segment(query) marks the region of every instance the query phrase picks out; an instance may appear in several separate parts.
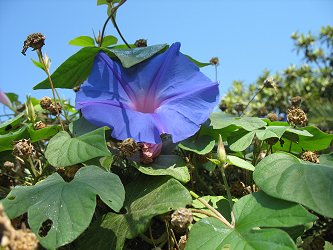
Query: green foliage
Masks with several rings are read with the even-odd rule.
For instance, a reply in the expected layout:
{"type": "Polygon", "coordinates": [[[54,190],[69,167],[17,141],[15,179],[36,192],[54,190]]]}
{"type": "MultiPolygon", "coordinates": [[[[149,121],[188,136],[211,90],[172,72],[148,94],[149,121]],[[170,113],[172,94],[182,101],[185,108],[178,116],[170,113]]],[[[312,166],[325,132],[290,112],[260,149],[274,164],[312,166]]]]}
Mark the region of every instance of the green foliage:
{"type": "Polygon", "coordinates": [[[178,145],[181,149],[193,152],[200,155],[204,155],[209,153],[210,152],[211,152],[215,145],[215,141],[212,137],[204,135],[197,138],[195,135],[195,137],[191,137],[183,141],[179,144],[178,145]]]}
{"type": "Polygon", "coordinates": [[[156,54],[161,52],[165,50],[168,46],[166,44],[162,44],[160,45],[156,45],[138,48],[128,49],[115,49],[117,48],[110,49],[110,53],[111,52],[119,59],[123,66],[123,67],[128,68],[133,66],[155,55],[156,54]]]}
{"type": "Polygon", "coordinates": [[[333,171],[332,165],[328,166],[320,164],[315,164],[302,161],[291,155],[283,153],[275,153],[262,160],[256,167],[254,174],[254,179],[256,183],[263,191],[272,196],[278,198],[296,202],[304,205],[318,213],[328,217],[333,217],[333,199],[332,201],[333,193],[332,187],[333,171]]]}
{"type": "MultiPolygon", "coordinates": [[[[326,110],[332,102],[333,84],[333,43],[332,26],[328,26],[322,28],[318,35],[293,33],[292,37],[297,52],[303,56],[305,63],[299,66],[292,65],[281,72],[275,74],[274,78],[277,83],[277,90],[270,88],[265,88],[259,92],[253,102],[250,103],[249,107],[245,112],[248,114],[258,116],[264,116],[271,112],[286,113],[290,104],[290,98],[294,96],[301,96],[303,100],[301,107],[306,111],[310,111],[310,122],[327,129],[332,129],[331,117],[326,110]],[[319,105],[324,103],[327,105],[319,105]]],[[[264,81],[271,73],[268,71],[264,71],[253,84],[245,85],[240,81],[235,81],[227,93],[223,98],[223,100],[227,107],[227,112],[236,114],[235,105],[239,103],[246,105],[249,101],[263,86],[264,81]]]]}
{"type": "Polygon", "coordinates": [[[52,165],[56,167],[61,167],[70,166],[79,163],[81,163],[99,156],[110,156],[110,152],[106,146],[105,139],[105,128],[101,128],[77,137],[72,138],[66,131],[62,131],[55,135],[50,141],[45,152],[45,156],[48,161],[52,165]]]}
{"type": "Polygon", "coordinates": [[[222,249],[224,246],[232,249],[256,249],[261,250],[268,249],[298,249],[287,233],[276,227],[292,227],[314,221],[316,217],[309,213],[301,206],[294,203],[280,200],[271,197],[262,192],[258,192],[243,197],[235,203],[233,210],[236,222],[234,228],[230,228],[215,218],[204,218],[194,225],[190,232],[189,238],[186,247],[187,250],[202,249],[222,249]]]}
{"type": "Polygon", "coordinates": [[[74,180],[69,183],[65,182],[57,173],[51,175],[43,181],[34,186],[22,187],[15,187],[6,198],[2,202],[9,217],[14,218],[28,211],[28,221],[32,230],[37,236],[42,245],[49,249],[54,249],[72,241],[80,235],[89,225],[93,215],[96,205],[96,195],[98,195],[102,201],[112,209],[118,212],[121,208],[123,204],[125,196],[124,189],[120,180],[116,175],[107,172],[95,166],[89,166],[80,169],[75,176],[74,180]],[[44,232],[46,225],[51,223],[48,231],[44,232]]]}
{"type": "Polygon", "coordinates": [[[153,217],[173,210],[191,204],[191,198],[188,191],[180,183],[174,179],[170,179],[165,177],[141,177],[126,187],[126,197],[124,205],[126,212],[125,214],[108,213],[96,222],[86,233],[81,239],[80,249],[90,249],[94,248],[101,249],[115,249],[122,250],[126,239],[132,239],[146,231],[153,217]]]}
{"type": "Polygon", "coordinates": [[[184,183],[189,181],[190,179],[190,175],[187,167],[185,163],[179,156],[175,155],[160,155],[152,164],[146,165],[144,164],[134,163],[134,166],[141,172],[147,175],[157,176],[160,175],[168,175],[184,183]]]}
{"type": "Polygon", "coordinates": [[[88,36],[80,36],[75,38],[70,41],[69,42],[70,45],[86,47],[94,46],[95,44],[95,42],[93,38],[88,36]]]}

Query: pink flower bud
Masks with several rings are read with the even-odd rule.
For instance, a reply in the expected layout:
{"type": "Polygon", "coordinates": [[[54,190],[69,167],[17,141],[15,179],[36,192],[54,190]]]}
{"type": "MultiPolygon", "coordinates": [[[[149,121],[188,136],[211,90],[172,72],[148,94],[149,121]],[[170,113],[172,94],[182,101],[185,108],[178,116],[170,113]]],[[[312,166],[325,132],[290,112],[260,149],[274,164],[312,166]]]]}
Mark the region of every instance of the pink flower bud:
{"type": "Polygon", "coordinates": [[[0,89],[0,103],[4,104],[5,105],[10,108],[12,108],[12,104],[10,100],[6,94],[2,91],[0,89]]]}
{"type": "Polygon", "coordinates": [[[149,143],[141,143],[139,144],[140,146],[142,151],[141,153],[140,162],[145,163],[143,164],[148,164],[154,161],[152,160],[157,157],[161,152],[162,147],[162,143],[157,144],[149,143]]]}

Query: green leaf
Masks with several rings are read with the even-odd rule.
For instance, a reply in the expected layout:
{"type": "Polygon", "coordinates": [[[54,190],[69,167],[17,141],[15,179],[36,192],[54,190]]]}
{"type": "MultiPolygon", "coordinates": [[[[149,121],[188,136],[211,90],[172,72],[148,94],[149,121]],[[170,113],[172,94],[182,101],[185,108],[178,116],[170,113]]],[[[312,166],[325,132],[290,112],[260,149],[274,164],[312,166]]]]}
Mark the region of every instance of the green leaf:
{"type": "Polygon", "coordinates": [[[69,124],[69,129],[73,136],[76,137],[80,136],[95,130],[99,127],[92,124],[83,117],[80,117],[80,118],[76,120],[69,124]]]}
{"type": "Polygon", "coordinates": [[[178,145],[181,149],[193,152],[197,154],[204,155],[209,153],[210,152],[211,152],[215,145],[215,140],[211,136],[203,135],[205,136],[201,136],[198,138],[195,137],[197,136],[191,137],[183,141],[179,144],[178,145]]]}
{"type": "Polygon", "coordinates": [[[18,126],[20,126],[23,120],[25,113],[26,112],[23,112],[13,118],[6,121],[7,122],[0,123],[0,135],[2,135],[6,134],[13,129],[17,129],[18,126]]]}
{"type": "MultiPolygon", "coordinates": [[[[293,130],[288,129],[288,131],[295,134],[295,136],[297,132],[297,141],[292,143],[291,151],[296,153],[300,153],[304,151],[304,150],[317,151],[323,150],[329,147],[333,139],[333,134],[329,134],[322,131],[316,127],[312,126],[308,126],[301,129],[291,129],[293,130]]],[[[284,142],[283,146],[276,144],[272,147],[276,150],[285,151],[289,151],[291,137],[284,138],[285,134],[282,138],[284,142]]]]}
{"type": "Polygon", "coordinates": [[[92,165],[100,167],[108,171],[110,171],[112,163],[113,163],[113,156],[105,156],[103,157],[95,158],[87,161],[82,164],[86,166],[92,165]]]}
{"type": "Polygon", "coordinates": [[[244,131],[244,133],[239,133],[238,131],[234,132],[234,133],[236,137],[233,137],[229,138],[228,136],[228,142],[232,151],[242,151],[244,150],[251,145],[253,139],[255,135],[256,131],[250,131],[252,132],[244,131]],[[241,136],[239,139],[237,138],[240,136],[241,136]],[[245,132],[245,136],[244,134],[245,132]]]}
{"type": "Polygon", "coordinates": [[[291,227],[304,224],[315,220],[317,218],[308,212],[301,206],[297,204],[273,198],[262,192],[257,192],[245,196],[235,203],[233,210],[235,217],[235,228],[230,228],[215,218],[205,218],[194,224],[190,232],[185,250],[202,250],[200,249],[218,250],[223,249],[223,247],[240,250],[251,249],[256,250],[277,249],[282,250],[297,249],[296,245],[285,231],[273,227],[291,227]]]}
{"type": "Polygon", "coordinates": [[[14,188],[2,202],[6,212],[10,218],[15,218],[28,211],[28,223],[42,245],[48,249],[55,249],[72,241],[80,235],[89,225],[95,210],[96,204],[96,195],[98,195],[102,201],[114,210],[118,212],[121,208],[124,202],[125,194],[123,186],[118,176],[114,174],[107,172],[95,166],[82,167],[76,174],[73,181],[69,182],[65,182],[56,172],[44,180],[38,183],[34,186],[19,186],[14,188]],[[53,223],[45,236],[40,235],[40,229],[48,222],[53,223]]]}
{"type": "Polygon", "coordinates": [[[186,188],[180,184],[177,180],[164,177],[141,176],[126,187],[126,197],[124,205],[126,212],[125,214],[108,213],[90,227],[85,234],[81,238],[79,249],[113,249],[122,250],[126,239],[132,239],[146,231],[153,217],[185,206],[191,204],[192,200],[190,195],[186,188]]]}
{"type": "Polygon", "coordinates": [[[324,154],[320,155],[319,160],[320,160],[320,164],[326,165],[328,166],[332,166],[333,168],[333,153],[328,153],[330,154],[324,154]]]}
{"type": "Polygon", "coordinates": [[[318,213],[328,217],[333,217],[333,191],[332,187],[333,173],[333,168],[325,165],[305,162],[287,153],[275,153],[264,158],[256,167],[254,174],[254,179],[257,185],[266,193],[274,197],[300,203],[304,205],[318,213]]]}
{"type": "Polygon", "coordinates": [[[220,112],[221,113],[213,113],[210,117],[211,125],[212,125],[214,129],[219,129],[227,127],[231,125],[235,125],[236,126],[244,129],[248,131],[252,131],[263,127],[266,126],[266,121],[265,123],[262,119],[255,117],[244,117],[240,118],[232,115],[220,112]]]}
{"type": "Polygon", "coordinates": [[[112,45],[117,44],[118,40],[116,37],[109,35],[110,36],[106,36],[103,38],[103,42],[102,47],[106,47],[112,45]]]}
{"type": "Polygon", "coordinates": [[[189,55],[185,55],[187,58],[195,64],[197,65],[195,66],[202,68],[200,67],[204,67],[210,65],[212,64],[208,62],[206,63],[200,62],[196,60],[190,56],[189,55]]]}
{"type": "Polygon", "coordinates": [[[253,165],[247,161],[244,160],[238,157],[230,155],[227,156],[227,161],[233,165],[247,170],[254,171],[254,169],[255,169],[253,165]]]}
{"type": "Polygon", "coordinates": [[[133,66],[145,60],[146,60],[167,48],[167,44],[162,44],[160,45],[156,45],[144,47],[129,49],[110,49],[110,52],[114,53],[118,59],[119,59],[122,64],[123,67],[128,68],[133,66]]]}
{"type": "MultiPolygon", "coordinates": [[[[55,88],[66,88],[70,89],[82,83],[88,76],[93,66],[94,59],[96,55],[101,49],[96,47],[85,47],[80,50],[69,58],[57,68],[55,72],[51,76],[52,80],[55,88]]],[[[45,80],[36,85],[33,89],[51,89],[50,84],[48,79],[45,80]]]]}
{"type": "Polygon", "coordinates": [[[187,167],[185,163],[179,156],[175,155],[159,155],[154,161],[154,162],[148,165],[137,163],[136,162],[134,166],[141,172],[147,175],[169,175],[182,182],[188,182],[190,179],[190,175],[187,167]]]}
{"type": "Polygon", "coordinates": [[[60,131],[61,131],[61,126],[57,125],[52,125],[54,126],[50,126],[37,130],[36,130],[31,126],[29,126],[28,131],[30,136],[31,142],[34,142],[42,140],[47,139],[55,135],[60,131]]]}
{"type": "Polygon", "coordinates": [[[31,60],[35,66],[43,70],[44,72],[45,70],[45,68],[43,64],[39,62],[34,60],[34,59],[31,58],[31,60]]]}
{"type": "MultiPolygon", "coordinates": [[[[204,196],[199,198],[203,199],[210,205],[223,215],[230,223],[231,221],[230,205],[226,197],[221,196],[204,196]]],[[[209,209],[198,200],[194,199],[192,204],[193,208],[203,210],[212,213],[209,209]]],[[[200,219],[205,218],[208,216],[201,213],[193,213],[194,217],[194,220],[198,221],[200,219]]]]}
{"type": "Polygon", "coordinates": [[[11,150],[13,149],[13,142],[24,138],[28,138],[29,135],[27,129],[28,128],[27,126],[23,126],[23,127],[16,131],[12,132],[10,132],[4,135],[0,135],[0,151],[11,150]]]}
{"type": "Polygon", "coordinates": [[[91,159],[101,156],[112,156],[106,145],[105,138],[105,132],[104,128],[100,128],[89,133],[82,135],[78,137],[72,138],[70,136],[66,131],[62,131],[57,134],[50,140],[45,153],[46,158],[52,166],[57,167],[61,167],[70,166],[75,164],[84,162],[91,159]]]}
{"type": "Polygon", "coordinates": [[[70,45],[79,46],[87,47],[91,46],[95,46],[95,43],[93,38],[88,36],[80,36],[75,38],[70,41],[69,42],[70,45]]]}

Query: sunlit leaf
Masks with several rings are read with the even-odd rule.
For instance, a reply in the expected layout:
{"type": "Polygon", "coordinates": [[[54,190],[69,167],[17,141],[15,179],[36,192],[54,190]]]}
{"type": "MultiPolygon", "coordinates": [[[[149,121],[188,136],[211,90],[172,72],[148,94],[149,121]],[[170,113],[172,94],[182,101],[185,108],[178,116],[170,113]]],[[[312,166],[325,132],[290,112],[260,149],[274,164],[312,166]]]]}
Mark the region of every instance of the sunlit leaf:
{"type": "Polygon", "coordinates": [[[95,166],[80,168],[71,182],[66,182],[56,173],[51,175],[43,181],[38,183],[34,186],[16,186],[2,203],[8,216],[13,219],[28,211],[28,223],[42,245],[48,249],[55,249],[72,241],[80,235],[89,225],[95,210],[96,204],[96,195],[98,195],[102,201],[114,210],[118,212],[121,208],[124,202],[125,194],[123,186],[118,176],[114,174],[107,172],[95,166]],[[41,233],[45,228],[49,223],[49,231],[41,233]]]}

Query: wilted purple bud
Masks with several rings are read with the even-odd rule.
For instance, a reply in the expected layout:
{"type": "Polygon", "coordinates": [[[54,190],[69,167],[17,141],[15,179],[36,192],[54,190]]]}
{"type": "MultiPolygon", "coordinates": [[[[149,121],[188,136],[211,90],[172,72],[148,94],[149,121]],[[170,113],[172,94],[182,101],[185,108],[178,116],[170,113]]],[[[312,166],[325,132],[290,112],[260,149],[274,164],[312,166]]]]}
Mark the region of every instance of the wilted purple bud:
{"type": "Polygon", "coordinates": [[[11,110],[12,108],[12,104],[10,100],[6,94],[2,91],[0,89],[0,103],[1,103],[10,108],[11,110]]]}
{"type": "Polygon", "coordinates": [[[223,166],[226,162],[226,157],[227,157],[224,145],[222,138],[221,134],[220,136],[219,134],[219,139],[217,151],[217,158],[221,163],[223,166]]]}

